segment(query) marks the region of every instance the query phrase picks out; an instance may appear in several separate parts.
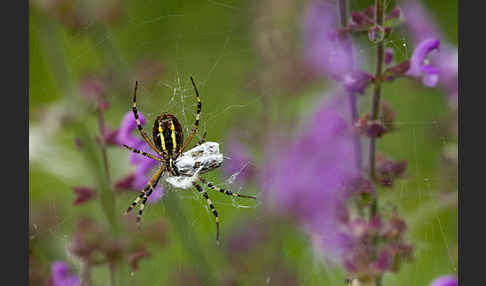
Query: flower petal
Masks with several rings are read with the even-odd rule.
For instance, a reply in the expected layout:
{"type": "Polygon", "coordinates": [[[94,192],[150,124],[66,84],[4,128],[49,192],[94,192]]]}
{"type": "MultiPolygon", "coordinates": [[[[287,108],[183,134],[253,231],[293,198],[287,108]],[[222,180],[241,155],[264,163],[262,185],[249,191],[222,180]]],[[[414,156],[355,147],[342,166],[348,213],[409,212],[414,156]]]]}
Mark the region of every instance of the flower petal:
{"type": "Polygon", "coordinates": [[[51,269],[51,279],[53,286],[76,286],[80,285],[80,280],[78,276],[73,273],[72,272],[68,264],[64,262],[60,261],[57,261],[52,264],[51,269]]]}
{"type": "Polygon", "coordinates": [[[458,285],[458,281],[456,277],[452,275],[445,275],[447,276],[443,276],[439,277],[432,281],[430,285],[428,286],[456,286],[458,285]]]}

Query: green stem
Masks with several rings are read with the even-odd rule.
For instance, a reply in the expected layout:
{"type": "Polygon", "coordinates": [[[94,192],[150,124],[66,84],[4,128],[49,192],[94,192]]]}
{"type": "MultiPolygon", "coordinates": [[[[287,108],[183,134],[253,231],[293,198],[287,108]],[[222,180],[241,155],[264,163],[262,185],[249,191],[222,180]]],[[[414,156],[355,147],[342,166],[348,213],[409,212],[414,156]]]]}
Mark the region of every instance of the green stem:
{"type": "Polygon", "coordinates": [[[83,266],[81,277],[81,286],[88,286],[92,285],[91,280],[91,265],[89,261],[86,261],[83,266]]]}
{"type": "Polygon", "coordinates": [[[109,264],[110,278],[110,286],[114,286],[116,285],[115,274],[116,273],[115,270],[115,263],[113,262],[109,264]]]}
{"type": "MultiPolygon", "coordinates": [[[[179,234],[179,239],[184,246],[184,248],[191,257],[195,265],[198,265],[197,272],[198,276],[204,281],[211,281],[211,284],[218,284],[217,278],[213,274],[213,264],[209,263],[200,247],[192,228],[188,222],[180,205],[180,200],[175,192],[166,189],[164,192],[164,198],[162,202],[167,211],[168,216],[173,223],[175,231],[179,234]]],[[[210,251],[215,249],[207,249],[210,251]]]]}
{"type": "Polygon", "coordinates": [[[114,191],[112,189],[111,178],[109,170],[109,165],[106,151],[105,132],[105,125],[104,121],[103,110],[102,112],[98,106],[98,121],[99,129],[100,137],[99,135],[100,141],[99,139],[101,153],[102,155],[103,166],[107,184],[110,191],[114,191]]]}

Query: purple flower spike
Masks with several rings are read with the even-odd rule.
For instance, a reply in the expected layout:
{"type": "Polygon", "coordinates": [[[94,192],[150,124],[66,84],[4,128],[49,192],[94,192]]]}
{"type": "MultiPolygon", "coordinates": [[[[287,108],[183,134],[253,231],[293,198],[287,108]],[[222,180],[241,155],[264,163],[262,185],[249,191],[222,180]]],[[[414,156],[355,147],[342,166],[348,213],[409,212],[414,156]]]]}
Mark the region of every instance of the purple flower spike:
{"type": "Polygon", "coordinates": [[[316,113],[311,117],[307,124],[297,130],[304,130],[302,134],[292,135],[295,139],[287,144],[270,158],[266,159],[263,174],[264,203],[270,210],[282,215],[294,217],[299,223],[310,235],[317,250],[327,257],[334,259],[339,259],[347,248],[352,244],[352,240],[345,226],[348,217],[346,202],[347,197],[346,184],[357,177],[354,161],[351,127],[347,115],[347,98],[337,94],[319,106],[316,113]]]}
{"type": "Polygon", "coordinates": [[[68,264],[64,262],[59,261],[52,263],[51,270],[51,279],[53,286],[78,286],[82,283],[80,283],[80,279],[76,274],[72,273],[72,272],[68,264]]]}
{"type": "Polygon", "coordinates": [[[336,10],[336,6],[328,3],[314,1],[308,7],[304,17],[303,32],[305,52],[310,63],[320,72],[336,80],[342,80],[344,75],[352,70],[353,66],[353,59],[351,41],[339,34],[337,30],[338,26],[338,22],[336,10]]]}
{"type": "Polygon", "coordinates": [[[428,286],[456,286],[458,285],[458,281],[456,277],[452,275],[445,275],[447,276],[443,276],[439,277],[432,281],[430,285],[428,286]]]}
{"type": "Polygon", "coordinates": [[[412,77],[421,78],[424,84],[429,87],[436,87],[439,77],[439,69],[436,67],[431,65],[429,59],[427,58],[430,53],[435,50],[438,50],[439,48],[440,41],[436,39],[426,39],[419,44],[415,50],[410,60],[410,67],[406,74],[407,75],[412,77]]]}

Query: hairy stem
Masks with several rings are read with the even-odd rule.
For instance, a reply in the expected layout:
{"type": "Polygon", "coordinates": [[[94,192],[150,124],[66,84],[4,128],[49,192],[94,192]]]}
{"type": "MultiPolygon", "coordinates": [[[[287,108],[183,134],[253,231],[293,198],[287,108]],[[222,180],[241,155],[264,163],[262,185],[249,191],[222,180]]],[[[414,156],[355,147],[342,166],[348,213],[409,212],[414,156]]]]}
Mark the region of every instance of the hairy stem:
{"type": "MultiPolygon", "coordinates": [[[[381,93],[382,76],[384,60],[384,42],[382,40],[377,43],[376,58],[376,65],[374,87],[371,115],[372,120],[377,120],[379,116],[381,93]]],[[[376,159],[376,138],[370,138],[369,151],[369,171],[370,179],[374,182],[376,182],[376,175],[375,171],[376,159]]],[[[383,26],[384,18],[384,0],[375,0],[375,21],[378,26],[383,26]]],[[[376,193],[372,199],[370,214],[370,218],[376,216],[378,211],[378,197],[376,193]]],[[[375,280],[375,286],[382,286],[382,276],[380,275],[375,280]]],[[[376,253],[377,239],[373,239],[373,245],[375,246],[374,255],[376,258],[376,253]]]]}
{"type": "MultiPolygon", "coordinates": [[[[372,120],[377,120],[379,115],[381,94],[382,75],[383,71],[384,53],[384,42],[380,41],[377,45],[376,64],[374,87],[372,102],[372,106],[371,115],[372,120]]],[[[369,173],[371,181],[376,181],[375,165],[376,161],[376,138],[370,138],[369,151],[369,173]]],[[[376,0],[375,3],[376,25],[383,25],[384,13],[384,7],[383,9],[384,0],[376,0]]],[[[378,202],[377,201],[377,196],[374,196],[372,201],[371,212],[370,214],[372,217],[376,215],[377,211],[378,202]]]]}

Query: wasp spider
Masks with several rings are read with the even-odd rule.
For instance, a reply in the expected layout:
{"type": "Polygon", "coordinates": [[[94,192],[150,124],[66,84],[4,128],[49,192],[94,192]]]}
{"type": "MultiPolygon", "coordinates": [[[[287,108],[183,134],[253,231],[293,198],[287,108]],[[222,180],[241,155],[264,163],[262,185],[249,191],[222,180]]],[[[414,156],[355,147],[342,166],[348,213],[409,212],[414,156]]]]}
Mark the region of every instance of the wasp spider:
{"type": "Polygon", "coordinates": [[[256,197],[239,194],[217,187],[200,176],[200,174],[205,173],[219,167],[222,163],[223,157],[219,152],[219,144],[214,142],[205,142],[205,134],[196,147],[186,152],[184,152],[190,143],[198,128],[199,124],[201,108],[202,106],[198,90],[192,77],[190,77],[196,95],[197,103],[197,109],[195,122],[189,135],[185,142],[182,128],[178,120],[174,115],[167,113],[158,116],[154,122],[153,129],[153,143],[149,138],[143,129],[138,116],[136,104],[136,97],[138,82],[135,83],[133,98],[133,112],[140,134],[157,155],[150,154],[125,145],[123,146],[134,152],[160,162],[160,166],[146,186],[128,208],[125,213],[129,212],[141,201],[140,206],[136,220],[139,225],[146,202],[164,173],[169,177],[165,180],[175,187],[186,189],[191,188],[195,188],[206,200],[215,218],[216,226],[216,239],[219,243],[219,219],[218,214],[208,195],[197,181],[207,185],[211,190],[220,192],[230,196],[256,199],[256,197]]]}

